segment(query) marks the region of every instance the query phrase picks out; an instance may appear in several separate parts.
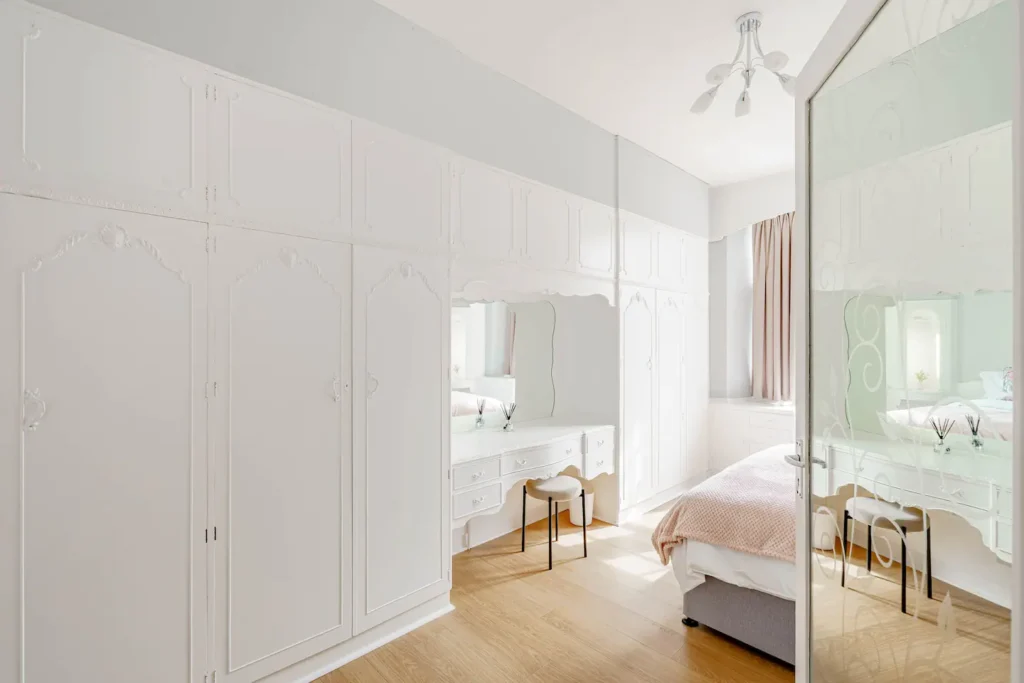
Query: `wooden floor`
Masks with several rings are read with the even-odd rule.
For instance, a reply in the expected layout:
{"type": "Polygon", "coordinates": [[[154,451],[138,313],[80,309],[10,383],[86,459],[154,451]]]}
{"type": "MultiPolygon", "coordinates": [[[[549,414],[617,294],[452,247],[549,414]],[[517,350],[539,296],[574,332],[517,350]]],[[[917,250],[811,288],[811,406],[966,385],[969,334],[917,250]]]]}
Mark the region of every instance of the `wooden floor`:
{"type": "MultiPolygon", "coordinates": [[[[588,529],[589,559],[582,559],[582,535],[562,514],[562,536],[554,551],[555,569],[547,572],[546,521],[528,528],[526,553],[520,553],[518,532],[455,556],[452,601],[457,610],[319,679],[318,683],[504,682],[551,683],[572,682],[607,683],[672,681],[773,683],[793,681],[793,669],[705,628],[689,629],[681,625],[682,597],[670,568],[660,565],[649,538],[663,511],[656,511],[629,525],[614,527],[597,523],[588,529]]],[[[839,590],[837,573],[816,572],[815,605],[815,680],[839,683],[869,681],[964,681],[984,683],[1008,680],[1009,617],[1006,611],[963,595],[954,595],[957,635],[954,639],[936,627],[940,601],[923,606],[918,620],[899,613],[899,585],[878,576],[898,572],[898,565],[887,570],[877,565],[874,578],[852,580],[848,590],[839,590]]],[[[946,587],[936,583],[935,598],[945,597],[946,587]]]]}

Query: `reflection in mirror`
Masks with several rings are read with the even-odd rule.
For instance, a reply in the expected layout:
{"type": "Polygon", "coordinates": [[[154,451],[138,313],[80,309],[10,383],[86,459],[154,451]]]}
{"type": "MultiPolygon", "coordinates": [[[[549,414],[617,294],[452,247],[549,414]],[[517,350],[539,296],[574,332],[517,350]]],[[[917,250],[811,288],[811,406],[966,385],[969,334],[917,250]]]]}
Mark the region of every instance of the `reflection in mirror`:
{"type": "Polygon", "coordinates": [[[451,322],[452,428],[456,431],[501,425],[506,419],[502,409],[511,410],[514,403],[513,421],[523,421],[551,416],[554,405],[554,388],[552,376],[555,315],[552,305],[545,301],[525,303],[488,302],[484,303],[457,301],[452,306],[451,322]]]}

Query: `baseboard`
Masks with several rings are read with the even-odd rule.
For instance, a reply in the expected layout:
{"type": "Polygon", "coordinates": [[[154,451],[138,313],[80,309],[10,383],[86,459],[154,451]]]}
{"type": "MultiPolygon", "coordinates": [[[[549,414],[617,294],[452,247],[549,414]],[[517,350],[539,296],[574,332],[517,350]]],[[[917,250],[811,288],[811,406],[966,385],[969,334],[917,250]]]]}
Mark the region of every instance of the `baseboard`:
{"type": "Polygon", "coordinates": [[[430,622],[453,611],[455,607],[450,603],[449,594],[445,593],[387,622],[356,636],[349,640],[261,680],[260,683],[309,683],[430,622]]]}

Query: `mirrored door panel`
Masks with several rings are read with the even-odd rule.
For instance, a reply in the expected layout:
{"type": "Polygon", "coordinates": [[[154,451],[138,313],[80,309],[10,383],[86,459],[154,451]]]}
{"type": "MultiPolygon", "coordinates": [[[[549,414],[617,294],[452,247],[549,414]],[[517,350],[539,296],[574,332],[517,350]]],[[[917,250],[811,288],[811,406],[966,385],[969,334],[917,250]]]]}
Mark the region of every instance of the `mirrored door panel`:
{"type": "Polygon", "coordinates": [[[812,451],[821,464],[812,466],[811,679],[815,681],[967,681],[983,683],[1009,680],[1012,574],[1013,385],[1012,152],[1014,9],[1010,1],[944,0],[888,0],[813,98],[810,107],[810,356],[808,409],[812,451]]]}

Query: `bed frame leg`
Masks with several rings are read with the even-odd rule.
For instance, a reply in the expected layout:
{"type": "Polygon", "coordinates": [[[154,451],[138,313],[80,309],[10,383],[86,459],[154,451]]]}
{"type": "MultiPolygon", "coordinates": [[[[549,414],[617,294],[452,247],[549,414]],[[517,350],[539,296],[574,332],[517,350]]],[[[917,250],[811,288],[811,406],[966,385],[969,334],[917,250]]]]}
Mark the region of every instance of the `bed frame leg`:
{"type": "Polygon", "coordinates": [[[694,628],[699,626],[699,622],[695,620],[685,616],[682,620],[683,625],[689,628],[694,628]]]}

